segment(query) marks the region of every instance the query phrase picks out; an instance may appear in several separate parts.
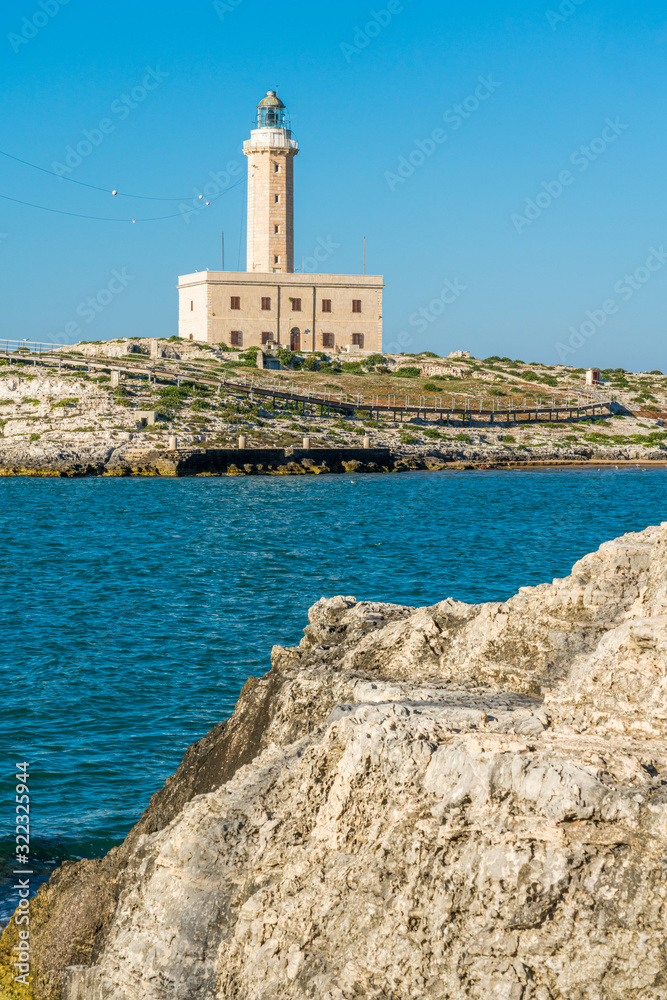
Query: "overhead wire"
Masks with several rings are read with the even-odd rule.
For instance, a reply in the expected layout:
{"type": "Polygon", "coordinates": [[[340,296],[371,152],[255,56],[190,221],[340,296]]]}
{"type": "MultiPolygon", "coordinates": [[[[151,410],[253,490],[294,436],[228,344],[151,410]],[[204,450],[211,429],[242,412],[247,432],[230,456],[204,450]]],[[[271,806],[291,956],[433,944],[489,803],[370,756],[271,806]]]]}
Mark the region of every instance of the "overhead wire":
{"type": "MultiPolygon", "coordinates": [[[[101,217],[70,212],[32,203],[0,194],[0,199],[39,210],[71,217],[96,221],[123,223],[130,223],[132,224],[166,220],[182,216],[182,212],[172,214],[164,216],[141,219],[137,218],[130,219],[124,218],[120,218],[101,217]]],[[[206,203],[207,206],[238,186],[244,180],[239,180],[206,203]]]]}
{"type": "Polygon", "coordinates": [[[15,156],[4,151],[0,150],[0,155],[61,180],[108,194],[110,193],[115,196],[134,199],[160,201],[186,201],[188,196],[185,198],[161,198],[154,196],[136,195],[124,193],[110,188],[105,188],[72,178],[59,175],[53,171],[30,162],[15,156]]]}

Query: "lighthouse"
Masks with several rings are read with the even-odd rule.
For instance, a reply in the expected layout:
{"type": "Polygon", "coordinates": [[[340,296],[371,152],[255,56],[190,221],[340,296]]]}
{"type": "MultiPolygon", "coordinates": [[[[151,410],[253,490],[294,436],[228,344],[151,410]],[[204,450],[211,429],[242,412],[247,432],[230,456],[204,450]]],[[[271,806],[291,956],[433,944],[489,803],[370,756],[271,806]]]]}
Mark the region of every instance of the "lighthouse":
{"type": "Polygon", "coordinates": [[[301,248],[305,265],[298,273],[294,269],[295,244],[294,227],[294,161],[299,152],[285,106],[273,89],[258,103],[249,138],[242,144],[248,168],[247,250],[246,271],[210,270],[206,261],[200,261],[200,269],[179,278],[179,335],[184,339],[225,346],[234,350],[258,348],[270,353],[283,346],[299,354],[314,352],[351,355],[370,354],[382,351],[383,301],[383,275],[315,273],[307,264],[335,263],[335,253],[348,239],[348,235],[337,231],[336,212],[332,212],[332,228],[301,248]]]}
{"type": "Polygon", "coordinates": [[[249,140],[245,140],[243,150],[248,162],[247,268],[248,273],[294,273],[294,158],[299,152],[297,140],[293,139],[285,106],[274,91],[269,91],[257,107],[257,119],[249,140]]]}

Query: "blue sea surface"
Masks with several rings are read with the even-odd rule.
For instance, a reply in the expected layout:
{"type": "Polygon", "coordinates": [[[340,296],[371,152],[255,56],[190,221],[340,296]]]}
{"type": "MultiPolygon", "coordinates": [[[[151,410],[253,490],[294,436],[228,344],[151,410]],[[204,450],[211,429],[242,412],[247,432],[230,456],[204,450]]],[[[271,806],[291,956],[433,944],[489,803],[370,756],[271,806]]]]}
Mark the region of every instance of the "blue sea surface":
{"type": "Polygon", "coordinates": [[[121,840],[180,760],[186,747],[231,713],[245,679],[268,671],[272,644],[298,644],[310,605],[324,595],[349,594],[358,598],[427,606],[448,597],[470,602],[506,599],[520,587],[567,575],[576,560],[608,539],[667,519],[667,469],[574,469],[290,478],[116,479],[55,480],[18,478],[0,479],[0,668],[2,680],[2,744],[0,786],[0,920],[13,910],[15,763],[30,762],[33,887],[62,859],[99,856],[121,840]]]}

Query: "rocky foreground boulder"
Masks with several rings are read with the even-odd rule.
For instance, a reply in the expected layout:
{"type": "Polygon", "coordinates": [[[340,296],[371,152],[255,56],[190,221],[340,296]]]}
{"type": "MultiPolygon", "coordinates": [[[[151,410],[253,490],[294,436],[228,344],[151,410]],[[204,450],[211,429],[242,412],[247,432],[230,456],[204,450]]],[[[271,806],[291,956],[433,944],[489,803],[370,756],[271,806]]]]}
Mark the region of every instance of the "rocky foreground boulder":
{"type": "MultiPolygon", "coordinates": [[[[299,647],[274,649],[271,673],[246,685],[233,716],[192,748],[122,846],[103,859],[62,866],[33,901],[34,1000],[347,1000],[353,998],[460,1000],[657,1000],[667,995],[667,523],[605,544],[576,564],[569,578],[522,590],[507,602],[472,606],[449,600],[421,610],[340,597],[316,603],[299,647]]],[[[6,970],[15,930],[11,924],[2,942],[6,970]]]]}

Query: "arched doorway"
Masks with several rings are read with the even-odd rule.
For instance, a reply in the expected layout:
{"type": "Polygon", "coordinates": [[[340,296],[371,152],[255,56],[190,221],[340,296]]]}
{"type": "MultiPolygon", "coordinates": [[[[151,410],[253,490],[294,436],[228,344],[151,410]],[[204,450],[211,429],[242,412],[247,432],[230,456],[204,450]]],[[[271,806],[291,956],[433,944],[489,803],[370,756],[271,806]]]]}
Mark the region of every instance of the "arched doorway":
{"type": "Polygon", "coordinates": [[[301,350],[301,333],[299,328],[293,328],[290,333],[290,351],[297,352],[301,350]]]}

